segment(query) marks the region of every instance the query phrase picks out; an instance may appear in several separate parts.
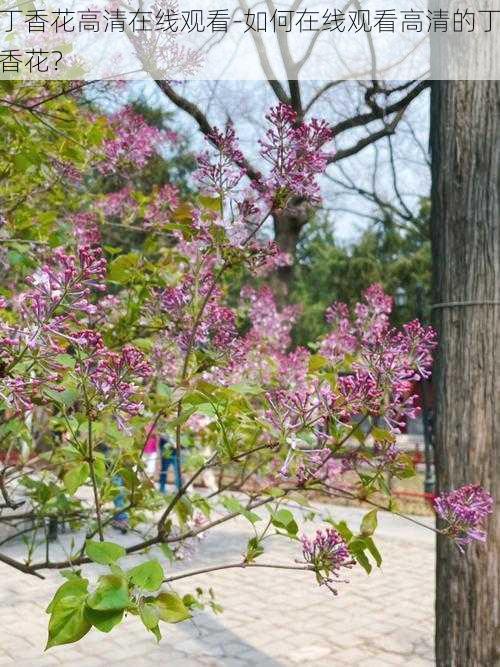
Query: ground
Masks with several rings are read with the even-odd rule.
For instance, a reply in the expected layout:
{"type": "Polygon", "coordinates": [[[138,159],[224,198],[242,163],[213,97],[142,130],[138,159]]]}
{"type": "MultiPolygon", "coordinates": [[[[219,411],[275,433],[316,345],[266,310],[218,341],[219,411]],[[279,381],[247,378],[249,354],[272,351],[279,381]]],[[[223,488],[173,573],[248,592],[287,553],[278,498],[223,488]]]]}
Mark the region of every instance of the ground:
{"type": "MultiPolygon", "coordinates": [[[[48,618],[43,611],[54,590],[62,581],[59,573],[49,572],[44,582],[0,564],[0,666],[33,667],[56,665],[87,667],[115,665],[139,667],[165,664],[169,667],[279,667],[300,665],[306,667],[389,667],[394,664],[415,667],[433,664],[434,536],[432,532],[386,512],[380,516],[377,541],[384,559],[382,567],[368,576],[358,566],[349,572],[349,583],[340,583],[338,597],[317,586],[311,573],[267,569],[227,570],[175,582],[174,589],[181,593],[192,591],[196,586],[213,587],[224,610],[220,616],[205,611],[190,621],[175,625],[162,625],[164,639],[158,644],[135,617],[130,617],[108,636],[93,630],[79,643],[43,652],[48,618]]],[[[248,537],[249,523],[238,519],[210,532],[198,545],[190,559],[175,566],[175,570],[194,569],[221,562],[237,562],[248,537]]],[[[266,562],[292,562],[300,553],[278,536],[271,540],[266,562]]],[[[351,507],[333,507],[328,510],[338,519],[345,518],[355,527],[364,511],[351,507]]],[[[19,555],[20,545],[11,548],[10,554],[19,555]]],[[[120,539],[131,544],[132,535],[120,539]]],[[[424,517],[423,522],[430,526],[431,520],[424,517]]],[[[118,539],[115,532],[108,539],[118,539]]]]}

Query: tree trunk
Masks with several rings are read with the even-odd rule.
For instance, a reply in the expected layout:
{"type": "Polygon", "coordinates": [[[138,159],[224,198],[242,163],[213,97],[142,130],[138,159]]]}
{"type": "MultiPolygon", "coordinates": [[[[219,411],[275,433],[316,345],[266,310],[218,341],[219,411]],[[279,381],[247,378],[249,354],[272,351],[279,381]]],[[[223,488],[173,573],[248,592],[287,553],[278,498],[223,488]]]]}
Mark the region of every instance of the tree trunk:
{"type": "Polygon", "coordinates": [[[431,97],[431,138],[433,183],[431,224],[432,229],[434,304],[463,302],[434,309],[434,321],[440,341],[433,381],[436,388],[436,456],[438,491],[442,492],[469,483],[479,483],[492,493],[496,502],[493,518],[489,522],[487,543],[470,545],[463,555],[449,539],[437,537],[436,658],[438,667],[492,667],[500,664],[499,640],[500,564],[500,519],[498,511],[500,498],[500,423],[495,404],[500,394],[500,307],[492,303],[500,300],[500,238],[499,209],[500,139],[500,83],[496,81],[434,81],[431,97]]]}
{"type": "Polygon", "coordinates": [[[285,208],[273,214],[274,230],[274,239],[280,250],[286,253],[290,256],[291,261],[290,265],[281,267],[277,270],[277,281],[274,286],[279,299],[286,300],[287,296],[289,292],[293,275],[293,266],[297,246],[302,228],[310,219],[313,213],[313,209],[308,202],[300,199],[292,199],[285,208]]]}

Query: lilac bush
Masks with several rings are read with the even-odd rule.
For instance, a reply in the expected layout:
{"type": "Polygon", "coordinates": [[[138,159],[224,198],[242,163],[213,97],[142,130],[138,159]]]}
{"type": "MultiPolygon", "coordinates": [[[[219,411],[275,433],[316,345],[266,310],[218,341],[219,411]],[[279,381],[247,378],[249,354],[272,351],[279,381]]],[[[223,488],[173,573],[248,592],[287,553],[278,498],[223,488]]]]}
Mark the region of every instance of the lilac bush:
{"type": "MultiPolygon", "coordinates": [[[[68,236],[58,236],[59,247],[35,246],[29,273],[10,280],[0,299],[0,405],[1,423],[0,517],[25,535],[26,556],[18,560],[0,552],[0,560],[32,576],[42,576],[45,569],[60,569],[66,578],[46,610],[50,613],[48,647],[80,640],[93,627],[107,633],[129,614],[139,615],[146,629],[160,639],[160,623],[185,621],[205,605],[220,610],[212,595],[197,591],[183,597],[162,585],[171,581],[153,548],[174,562],[191,549],[197,538],[221,523],[242,517],[251,529],[241,561],[213,567],[277,567],[264,559],[269,536],[286,537],[297,549],[297,558],[278,567],[309,573],[336,594],[345,572],[358,564],[368,572],[382,560],[374,541],[378,509],[394,508],[385,479],[387,473],[402,478],[415,474],[411,460],[397,448],[396,435],[418,411],[413,384],[430,376],[436,339],[434,331],[414,320],[398,331],[390,325],[392,298],[373,284],[354,308],[335,302],[324,314],[331,331],[308,349],[291,347],[291,332],[300,309],[294,305],[280,307],[270,287],[261,278],[290,260],[260,233],[269,216],[296,196],[319,204],[318,176],[325,170],[332,133],[323,120],[300,121],[284,104],[268,112],[268,128],[259,146],[266,169],[252,189],[245,185],[246,166],[232,126],[213,131],[197,172],[201,193],[184,202],[177,188],[165,186],[141,198],[129,186],[98,198],[67,218],[68,236]],[[357,533],[336,520],[309,538],[296,507],[314,497],[360,499],[372,505],[357,533]],[[151,435],[168,432],[178,456],[183,446],[183,485],[176,493],[160,494],[147,472],[142,456],[151,435]],[[120,215],[121,225],[148,234],[142,249],[125,252],[101,245],[101,225],[111,224],[120,215]],[[66,559],[55,561],[43,526],[54,515],[87,536],[72,542],[66,559]],[[107,538],[116,513],[112,500],[121,493],[137,541],[125,548],[107,538]],[[192,488],[205,472],[215,469],[219,472],[217,488],[205,496],[192,488]],[[236,303],[228,297],[233,279],[242,268],[251,276],[236,303]],[[82,567],[91,561],[107,567],[106,573],[91,581],[82,567]],[[43,450],[32,426],[38,419],[46,424],[43,450]],[[128,569],[127,554],[144,553],[144,561],[128,569]],[[33,519],[33,531],[21,532],[25,517],[33,519]]],[[[126,110],[111,119],[117,135],[106,139],[94,168],[98,174],[145,165],[164,136],[126,110]]],[[[492,506],[491,496],[479,486],[467,486],[439,497],[434,503],[445,533],[463,549],[470,541],[485,541],[484,521],[492,506]]],[[[194,577],[200,572],[187,570],[179,576],[194,577]]]]}

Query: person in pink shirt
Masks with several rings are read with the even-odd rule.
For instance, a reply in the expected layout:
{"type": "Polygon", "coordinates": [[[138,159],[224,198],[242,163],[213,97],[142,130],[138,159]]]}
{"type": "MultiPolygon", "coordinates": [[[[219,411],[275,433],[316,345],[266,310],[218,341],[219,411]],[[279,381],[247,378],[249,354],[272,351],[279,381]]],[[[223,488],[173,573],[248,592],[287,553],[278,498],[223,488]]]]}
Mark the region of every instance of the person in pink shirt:
{"type": "Polygon", "coordinates": [[[154,429],[149,435],[143,451],[143,456],[145,463],[146,474],[154,481],[156,476],[156,471],[159,448],[159,437],[154,429]]]}

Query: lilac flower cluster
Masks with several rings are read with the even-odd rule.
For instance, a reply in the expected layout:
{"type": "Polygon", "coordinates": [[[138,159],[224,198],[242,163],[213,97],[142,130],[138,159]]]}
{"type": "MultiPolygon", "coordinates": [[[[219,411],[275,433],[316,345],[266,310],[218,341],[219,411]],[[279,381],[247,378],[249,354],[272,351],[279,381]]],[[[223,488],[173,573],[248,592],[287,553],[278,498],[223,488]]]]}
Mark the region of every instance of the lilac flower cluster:
{"type": "Polygon", "coordinates": [[[354,356],[353,374],[339,379],[335,408],[341,420],[348,420],[357,414],[364,413],[383,416],[391,429],[397,433],[405,424],[407,419],[415,417],[418,412],[417,397],[412,394],[413,382],[428,378],[431,372],[432,352],[436,345],[436,335],[432,327],[424,327],[416,320],[407,324],[400,331],[389,327],[389,316],[392,306],[392,299],[384,293],[380,285],[374,284],[364,292],[364,303],[356,304],[353,320],[345,303],[336,303],[327,310],[326,317],[333,329],[320,345],[320,353],[335,364],[342,362],[346,354],[354,356]]]}
{"type": "Polygon", "coordinates": [[[237,336],[231,346],[231,357],[227,365],[213,370],[213,379],[225,385],[243,382],[269,386],[277,374],[279,378],[279,386],[292,389],[304,384],[308,370],[309,352],[303,348],[288,351],[291,340],[291,329],[298,313],[298,309],[292,305],[279,310],[272,292],[267,286],[260,289],[245,287],[241,293],[245,311],[250,323],[250,329],[242,336],[237,336]]]}
{"type": "Polygon", "coordinates": [[[258,290],[248,287],[243,288],[241,295],[243,299],[250,303],[249,316],[252,326],[249,336],[257,340],[262,344],[265,340],[269,348],[285,352],[291,344],[291,329],[300,311],[298,307],[294,305],[285,306],[282,310],[278,310],[273,292],[269,286],[263,286],[258,290]]]}
{"type": "Polygon", "coordinates": [[[97,247],[81,246],[78,250],[78,256],[68,255],[60,248],[53,251],[53,261],[51,265],[45,264],[25,280],[33,289],[21,295],[20,302],[23,313],[28,320],[34,321],[38,328],[37,333],[48,324],[55,314],[58,307],[64,303],[66,311],[73,313],[82,312],[89,314],[95,312],[95,307],[89,300],[89,296],[92,290],[105,291],[104,279],[106,272],[107,265],[101,249],[97,247]]]}
{"type": "Polygon", "coordinates": [[[171,131],[161,130],[148,124],[142,116],[130,108],[126,107],[113,115],[110,120],[115,132],[115,136],[105,141],[104,146],[105,159],[98,166],[99,171],[104,174],[111,174],[122,164],[130,164],[139,168],[144,167],[160,144],[167,141],[176,141],[177,135],[171,131]]]}
{"type": "Polygon", "coordinates": [[[161,228],[162,225],[169,222],[173,211],[179,206],[180,202],[179,190],[176,186],[169,184],[165,184],[155,193],[152,200],[146,208],[144,215],[144,228],[161,228]]]}
{"type": "Polygon", "coordinates": [[[297,483],[302,486],[311,480],[319,480],[326,484],[333,480],[337,486],[342,483],[340,480],[343,473],[350,467],[346,465],[346,459],[339,459],[334,457],[332,451],[327,447],[309,451],[304,453],[302,462],[297,467],[297,483]]]}
{"type": "Polygon", "coordinates": [[[229,122],[223,132],[214,127],[207,139],[216,149],[216,155],[214,160],[211,152],[207,151],[198,156],[198,169],[195,176],[201,186],[203,191],[210,195],[215,195],[223,198],[233,192],[240,182],[245,173],[241,166],[244,161],[244,156],[239,148],[233,124],[229,122]]]}
{"type": "Polygon", "coordinates": [[[119,427],[126,430],[125,417],[139,414],[142,410],[143,404],[134,398],[138,391],[137,381],[149,380],[154,370],[146,361],[142,352],[130,345],[124,346],[121,354],[111,351],[104,347],[99,336],[93,337],[91,331],[80,337],[80,342],[88,345],[90,354],[79,364],[79,370],[89,381],[96,393],[91,397],[96,406],[96,410],[112,409],[119,427]]]}
{"type": "Polygon", "coordinates": [[[124,212],[129,212],[137,210],[137,203],[132,194],[133,190],[130,186],[126,186],[118,190],[105,194],[101,200],[97,204],[98,208],[103,212],[105,216],[112,217],[118,217],[122,216],[124,212]]]}
{"type": "MultiPolygon", "coordinates": [[[[261,156],[270,167],[268,175],[259,174],[252,185],[271,208],[283,208],[291,196],[298,196],[316,204],[320,198],[317,176],[325,171],[330,155],[323,147],[332,140],[332,130],[326,122],[315,119],[300,122],[296,113],[289,105],[280,104],[271,109],[266,118],[270,126],[266,132],[264,138],[259,141],[261,156]]],[[[233,125],[228,123],[223,133],[214,127],[208,139],[217,151],[214,157],[211,152],[204,152],[198,159],[199,167],[196,177],[206,192],[222,197],[230,196],[246,174],[244,157],[238,145],[233,125]]],[[[240,201],[240,207],[245,205],[240,201]]]]}
{"type": "MultiPolygon", "coordinates": [[[[32,409],[35,395],[43,386],[57,381],[57,373],[61,368],[54,355],[64,352],[66,341],[71,341],[72,328],[79,317],[87,317],[97,311],[90,299],[92,290],[103,291],[106,263],[100,247],[80,246],[77,256],[69,255],[60,248],[53,251],[51,263],[44,264],[25,280],[31,288],[13,298],[13,306],[19,310],[20,322],[14,326],[0,321],[0,355],[2,363],[9,371],[29,352],[39,363],[43,363],[43,382],[34,376],[35,368],[30,378],[4,377],[0,383],[0,392],[8,404],[19,410],[32,409]]],[[[35,400],[41,400],[40,394],[35,400]]]]}
{"type": "Polygon", "coordinates": [[[269,192],[278,208],[282,207],[290,195],[306,198],[312,202],[318,202],[320,198],[316,177],[325,171],[330,155],[323,148],[332,138],[331,128],[326,122],[314,119],[309,122],[299,122],[296,112],[288,105],[280,104],[270,110],[266,117],[270,125],[263,140],[260,139],[261,155],[272,168],[269,177],[264,183],[264,189],[269,192]]]}
{"type": "Polygon", "coordinates": [[[335,595],[337,591],[332,584],[339,581],[338,574],[342,568],[350,569],[355,563],[350,554],[346,543],[340,534],[334,528],[327,528],[323,531],[319,529],[312,540],[306,536],[302,536],[301,540],[304,560],[308,563],[312,565],[316,573],[319,585],[325,584],[335,595]]]}
{"type": "Polygon", "coordinates": [[[460,549],[475,540],[483,542],[486,540],[486,533],[483,527],[486,517],[493,512],[493,500],[491,495],[479,485],[467,485],[443,494],[434,500],[435,511],[445,523],[444,531],[455,540],[460,549]]]}
{"type": "Polygon", "coordinates": [[[81,212],[72,216],[71,221],[73,228],[73,232],[78,246],[89,246],[98,245],[101,241],[101,235],[97,223],[97,216],[93,213],[85,213],[81,212]]]}
{"type": "MultiPolygon", "coordinates": [[[[227,349],[237,336],[236,315],[232,309],[221,304],[221,293],[219,289],[212,289],[202,315],[196,322],[194,337],[191,341],[191,332],[195,323],[196,311],[194,299],[196,286],[192,276],[188,274],[177,286],[165,288],[160,295],[161,310],[168,316],[169,320],[167,327],[172,340],[178,345],[179,349],[185,351],[191,343],[196,347],[211,346],[217,350],[227,349]]],[[[213,280],[212,274],[208,271],[203,274],[197,284],[201,297],[207,295],[213,280]]]]}

